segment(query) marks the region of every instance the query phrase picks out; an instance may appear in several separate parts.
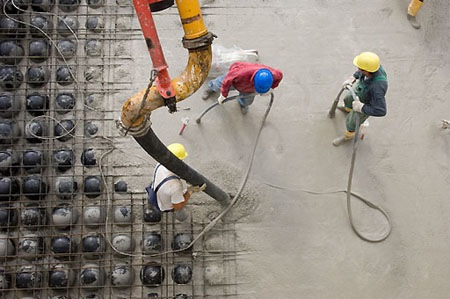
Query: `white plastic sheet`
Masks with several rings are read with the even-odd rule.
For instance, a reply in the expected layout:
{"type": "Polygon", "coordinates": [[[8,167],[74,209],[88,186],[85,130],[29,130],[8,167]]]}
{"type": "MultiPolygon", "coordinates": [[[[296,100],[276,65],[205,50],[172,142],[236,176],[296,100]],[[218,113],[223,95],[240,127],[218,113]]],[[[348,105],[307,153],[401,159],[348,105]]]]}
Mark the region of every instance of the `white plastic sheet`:
{"type": "Polygon", "coordinates": [[[253,49],[247,50],[242,49],[234,45],[232,48],[227,48],[221,45],[213,44],[212,47],[213,54],[212,59],[212,64],[208,77],[216,77],[225,74],[228,70],[232,63],[239,61],[251,62],[253,63],[259,61],[258,51],[253,49]]]}

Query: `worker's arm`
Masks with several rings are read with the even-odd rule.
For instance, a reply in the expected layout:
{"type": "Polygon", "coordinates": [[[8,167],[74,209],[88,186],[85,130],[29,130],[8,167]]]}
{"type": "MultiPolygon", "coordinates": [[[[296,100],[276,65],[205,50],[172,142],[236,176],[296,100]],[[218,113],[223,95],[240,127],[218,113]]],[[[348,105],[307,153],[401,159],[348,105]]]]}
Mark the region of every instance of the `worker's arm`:
{"type": "Polygon", "coordinates": [[[220,91],[222,96],[227,97],[235,79],[239,78],[241,79],[244,75],[246,71],[248,72],[250,67],[252,64],[247,62],[243,62],[237,61],[239,62],[234,62],[230,67],[222,82],[221,90],[220,91]]]}
{"type": "Polygon", "coordinates": [[[184,199],[185,200],[179,203],[173,204],[172,204],[174,209],[177,210],[179,210],[185,206],[193,193],[202,191],[206,189],[206,184],[204,184],[200,186],[189,186],[186,191],[183,195],[184,199]]]}
{"type": "Polygon", "coordinates": [[[224,79],[223,78],[222,85],[220,91],[222,96],[226,98],[227,96],[228,98],[229,91],[232,85],[233,77],[229,76],[229,74],[227,74],[224,79]]]}
{"type": "Polygon", "coordinates": [[[175,210],[179,210],[184,207],[187,203],[191,196],[191,193],[187,191],[183,194],[184,199],[185,200],[181,202],[176,204],[172,204],[174,209],[175,210]]]}

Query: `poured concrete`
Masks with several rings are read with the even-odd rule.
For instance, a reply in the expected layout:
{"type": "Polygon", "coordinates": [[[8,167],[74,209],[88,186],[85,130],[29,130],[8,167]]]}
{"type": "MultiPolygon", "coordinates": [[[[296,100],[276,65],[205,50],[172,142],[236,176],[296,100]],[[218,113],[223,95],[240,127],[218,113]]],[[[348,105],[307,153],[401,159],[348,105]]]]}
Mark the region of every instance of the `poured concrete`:
{"type": "MultiPolygon", "coordinates": [[[[241,200],[225,219],[236,223],[238,298],[332,298],[336,299],[385,298],[407,299],[412,298],[447,299],[450,292],[450,200],[450,130],[441,129],[441,120],[450,118],[449,91],[450,8],[445,0],[425,2],[418,16],[423,28],[414,30],[405,18],[408,0],[396,1],[297,1],[250,1],[225,0],[221,1],[201,1],[203,15],[208,29],[219,37],[213,43],[229,47],[258,50],[261,62],[284,71],[284,79],[275,92],[275,100],[261,135],[250,176],[241,200]],[[325,192],[346,189],[352,150],[351,143],[335,148],[330,142],[345,131],[343,113],[337,110],[335,119],[328,119],[328,110],[343,81],[354,72],[353,57],[363,51],[377,52],[388,75],[389,87],[387,95],[388,115],[383,118],[370,118],[364,140],[359,143],[352,190],[387,210],[392,220],[392,233],[386,241],[374,244],[363,241],[352,232],[348,219],[345,193],[310,194],[306,191],[325,192]]],[[[190,153],[185,162],[225,190],[235,192],[244,176],[268,98],[257,98],[246,116],[241,115],[237,102],[230,102],[209,112],[198,126],[194,121],[197,115],[216,99],[201,100],[201,90],[178,105],[190,109],[171,115],[162,107],[152,114],[153,129],[164,143],[182,142],[190,153]],[[178,134],[185,116],[191,120],[182,136],[178,134]]],[[[183,35],[175,7],[154,17],[171,75],[176,77],[186,64],[187,53],[180,43],[183,35]]],[[[144,42],[136,39],[131,44],[133,61],[116,68],[116,75],[126,74],[134,82],[130,89],[115,97],[117,108],[135,91],[146,87],[151,65],[144,42]]],[[[374,238],[381,236],[387,228],[386,220],[378,213],[353,200],[353,211],[356,224],[365,235],[374,238]]],[[[210,212],[219,210],[217,204],[204,194],[192,196],[191,207],[199,222],[210,212]]],[[[149,158],[135,169],[143,178],[129,182],[131,189],[142,190],[156,162],[149,158]]],[[[147,156],[131,138],[115,146],[134,149],[128,157],[147,156]]],[[[220,280],[221,269],[214,265],[206,269],[210,283],[220,280]]]]}

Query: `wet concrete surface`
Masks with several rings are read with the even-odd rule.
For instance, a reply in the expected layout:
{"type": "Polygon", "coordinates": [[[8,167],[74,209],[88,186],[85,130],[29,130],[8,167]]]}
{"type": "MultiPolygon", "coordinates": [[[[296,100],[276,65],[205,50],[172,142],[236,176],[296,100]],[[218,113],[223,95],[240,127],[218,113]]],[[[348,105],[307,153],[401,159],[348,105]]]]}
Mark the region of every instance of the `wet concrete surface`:
{"type": "MultiPolygon", "coordinates": [[[[449,246],[450,130],[441,129],[441,119],[450,119],[449,84],[450,9],[446,1],[426,1],[418,16],[423,28],[414,30],[406,19],[407,0],[359,2],[351,1],[228,1],[201,1],[202,11],[208,30],[216,34],[215,44],[259,50],[260,62],[284,71],[284,79],[275,91],[275,101],[263,129],[245,190],[246,194],[232,212],[235,216],[236,242],[239,248],[237,277],[239,298],[425,298],[448,299],[450,270],[449,246]],[[369,243],[361,240],[351,230],[347,213],[345,193],[310,194],[306,191],[326,192],[346,189],[352,151],[351,143],[335,148],[331,140],[345,132],[343,112],[337,111],[334,119],[328,118],[328,111],[344,80],[355,71],[353,57],[363,51],[372,51],[378,54],[388,75],[387,117],[371,118],[363,140],[359,143],[353,182],[353,190],[387,211],[392,219],[392,234],[382,243],[369,243]]],[[[178,105],[182,108],[191,108],[172,115],[162,107],[152,114],[153,129],[164,143],[182,142],[190,153],[186,163],[226,190],[236,190],[245,173],[259,126],[268,103],[268,98],[257,97],[248,114],[243,117],[235,101],[215,108],[205,116],[200,125],[194,122],[197,115],[214,102],[215,97],[203,102],[200,91],[178,105]],[[184,116],[191,120],[182,135],[178,135],[184,116]]],[[[181,45],[182,29],[178,23],[176,10],[172,8],[168,14],[161,13],[155,18],[171,75],[176,76],[185,66],[187,54],[181,45]]],[[[353,211],[356,224],[363,234],[375,238],[382,236],[388,225],[380,214],[353,200],[353,211]]],[[[131,77],[134,83],[130,90],[145,88],[150,71],[150,62],[144,44],[138,40],[134,42],[131,77]]],[[[192,198],[191,206],[204,209],[218,209],[213,200],[203,194],[192,198]]],[[[154,161],[148,157],[148,164],[142,164],[138,172],[150,177],[154,161]]],[[[117,97],[117,107],[128,96],[127,91],[117,97]]],[[[136,154],[146,156],[136,143],[131,143],[136,154]]],[[[131,188],[140,189],[143,181],[131,182],[131,188]]],[[[203,211],[195,217],[204,217],[208,212],[203,211]]]]}

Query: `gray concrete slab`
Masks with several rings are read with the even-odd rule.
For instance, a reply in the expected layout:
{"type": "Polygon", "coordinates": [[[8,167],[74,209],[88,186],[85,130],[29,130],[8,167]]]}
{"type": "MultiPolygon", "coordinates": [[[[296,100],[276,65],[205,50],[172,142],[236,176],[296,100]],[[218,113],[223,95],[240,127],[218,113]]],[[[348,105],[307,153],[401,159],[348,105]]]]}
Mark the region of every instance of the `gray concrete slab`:
{"type": "MultiPolygon", "coordinates": [[[[450,118],[448,96],[450,89],[449,79],[450,11],[447,1],[426,1],[418,17],[423,27],[415,31],[406,20],[407,0],[397,1],[298,1],[294,0],[274,1],[206,1],[202,3],[202,12],[208,29],[218,35],[215,44],[258,50],[262,63],[281,69],[285,77],[275,92],[275,101],[260,138],[246,191],[247,196],[235,207],[236,241],[240,249],[238,257],[238,298],[426,298],[441,299],[448,298],[450,273],[449,200],[450,183],[449,160],[450,130],[441,129],[441,120],[450,118]],[[331,143],[332,139],[344,133],[344,115],[338,111],[335,120],[327,117],[328,110],[343,81],[354,72],[353,57],[363,51],[377,52],[390,80],[387,97],[388,113],[385,118],[372,118],[357,153],[353,188],[356,192],[387,210],[392,219],[393,228],[391,236],[384,242],[377,244],[363,242],[350,229],[344,193],[315,195],[305,191],[325,192],[346,189],[352,149],[350,144],[335,148],[331,143]]],[[[225,189],[237,188],[246,168],[258,128],[268,102],[267,98],[257,98],[246,116],[242,116],[235,101],[214,109],[197,125],[194,117],[215,100],[201,101],[200,91],[179,105],[192,108],[170,116],[163,107],[152,114],[153,128],[164,143],[182,142],[190,152],[187,163],[225,189]],[[183,116],[192,120],[182,135],[178,135],[183,116]]],[[[187,54],[181,45],[182,31],[174,8],[155,17],[171,75],[176,76],[185,66],[187,54]]],[[[380,215],[353,200],[356,223],[367,236],[378,237],[386,228],[386,222],[380,215]]],[[[145,88],[150,70],[150,62],[144,44],[136,40],[132,48],[133,60],[130,65],[135,89],[145,88]]],[[[127,96],[125,92],[116,97],[118,108],[127,96]]],[[[192,205],[209,198],[203,195],[192,199],[192,205]]],[[[135,189],[141,188],[141,180],[130,182],[135,189]]],[[[136,143],[131,143],[136,152],[145,156],[136,143]]]]}

